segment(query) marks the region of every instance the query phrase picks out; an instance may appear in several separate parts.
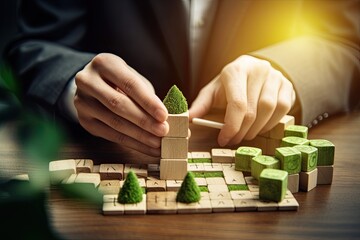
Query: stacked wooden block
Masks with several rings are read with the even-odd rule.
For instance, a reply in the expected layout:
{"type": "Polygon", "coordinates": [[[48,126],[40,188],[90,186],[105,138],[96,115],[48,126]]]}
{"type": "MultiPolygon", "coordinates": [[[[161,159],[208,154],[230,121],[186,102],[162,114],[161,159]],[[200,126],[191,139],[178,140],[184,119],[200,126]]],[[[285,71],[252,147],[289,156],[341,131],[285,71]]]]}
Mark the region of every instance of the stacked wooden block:
{"type": "Polygon", "coordinates": [[[165,180],[183,180],[188,170],[187,168],[188,164],[187,157],[188,159],[189,125],[189,111],[181,114],[169,114],[167,121],[169,125],[169,131],[167,135],[162,138],[161,147],[160,174],[160,179],[165,180]]]}

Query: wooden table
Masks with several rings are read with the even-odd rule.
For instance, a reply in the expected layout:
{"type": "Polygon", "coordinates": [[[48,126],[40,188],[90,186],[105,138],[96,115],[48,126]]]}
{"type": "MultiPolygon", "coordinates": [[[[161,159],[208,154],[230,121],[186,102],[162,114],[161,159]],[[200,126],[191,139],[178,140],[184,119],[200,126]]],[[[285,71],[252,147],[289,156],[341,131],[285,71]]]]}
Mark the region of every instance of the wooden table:
{"type": "MultiPolygon", "coordinates": [[[[320,185],[309,192],[301,192],[294,194],[300,205],[299,211],[213,213],[209,214],[148,215],[136,215],[104,216],[99,208],[63,196],[55,190],[51,190],[48,205],[50,223],[54,230],[62,237],[66,239],[202,239],[329,239],[360,239],[360,182],[358,177],[360,168],[360,111],[345,115],[333,116],[323,122],[318,126],[310,130],[308,139],[323,138],[332,141],[336,147],[333,185],[320,185]]],[[[61,158],[92,158],[96,163],[105,162],[140,162],[144,163],[157,162],[158,159],[148,157],[126,149],[122,149],[99,139],[92,138],[86,135],[73,133],[71,140],[61,150],[61,158]]],[[[24,172],[24,161],[21,157],[21,152],[7,133],[8,129],[1,129],[0,134],[0,175],[2,179],[24,172]]],[[[209,151],[213,147],[217,147],[216,138],[218,130],[191,125],[192,135],[190,141],[190,151],[209,151]]]]}

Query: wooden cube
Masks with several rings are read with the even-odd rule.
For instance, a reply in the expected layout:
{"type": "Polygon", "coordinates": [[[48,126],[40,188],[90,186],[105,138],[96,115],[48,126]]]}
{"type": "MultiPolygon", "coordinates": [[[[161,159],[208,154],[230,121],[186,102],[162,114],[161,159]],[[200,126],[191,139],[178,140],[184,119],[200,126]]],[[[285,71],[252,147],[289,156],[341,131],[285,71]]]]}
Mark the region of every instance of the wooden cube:
{"type": "Polygon", "coordinates": [[[267,200],[271,201],[280,202],[284,199],[286,194],[288,183],[288,174],[287,172],[283,170],[273,169],[265,169],[261,172],[260,176],[259,185],[259,198],[262,200],[267,200]]]}
{"type": "Polygon", "coordinates": [[[69,178],[71,174],[75,174],[76,172],[76,161],[73,159],[66,159],[68,160],[63,160],[51,161],[49,164],[49,168],[50,180],[51,184],[56,184],[60,183],[65,179],[69,178]]]}
{"type": "Polygon", "coordinates": [[[299,192],[299,174],[289,174],[288,177],[288,189],[291,193],[295,193],[299,192]]]}
{"type": "Polygon", "coordinates": [[[168,117],[167,121],[169,125],[169,131],[166,137],[184,137],[184,138],[188,137],[189,125],[189,113],[187,110],[187,112],[180,114],[169,114],[168,117]]]}
{"type": "Polygon", "coordinates": [[[300,177],[299,186],[300,190],[308,192],[309,191],[313,189],[317,186],[317,183],[318,171],[316,167],[315,169],[309,172],[300,172],[300,177]]]}
{"type": "Polygon", "coordinates": [[[334,167],[332,166],[318,166],[317,168],[318,170],[317,185],[323,185],[332,184],[333,176],[334,167]]]}
{"type": "Polygon", "coordinates": [[[230,149],[217,148],[213,148],[211,151],[212,161],[214,163],[233,163],[234,161],[234,155],[232,150],[230,149]]]}
{"type": "Polygon", "coordinates": [[[126,178],[128,173],[131,171],[133,171],[138,178],[147,178],[148,176],[148,169],[147,165],[141,164],[125,164],[124,173],[124,179],[126,178]]]}
{"type": "Polygon", "coordinates": [[[164,159],[187,159],[188,155],[188,138],[182,138],[168,137],[164,137],[162,138],[161,147],[161,158],[164,159]]]}
{"type": "Polygon", "coordinates": [[[183,180],[188,171],[187,166],[188,166],[187,159],[161,159],[160,162],[160,179],[163,180],[183,180]]]}
{"type": "Polygon", "coordinates": [[[157,192],[166,191],[166,181],[164,180],[147,180],[146,182],[146,186],[147,192],[157,192]]]}
{"type": "Polygon", "coordinates": [[[92,183],[96,188],[100,183],[101,182],[100,175],[97,173],[79,173],[76,178],[74,182],[77,183],[92,183]]]}
{"type": "Polygon", "coordinates": [[[282,139],[284,136],[284,134],[286,127],[290,126],[295,124],[295,119],[293,116],[289,115],[285,115],[274,128],[270,130],[270,138],[275,139],[282,139]]]}
{"type": "Polygon", "coordinates": [[[267,139],[266,140],[266,150],[263,154],[269,155],[271,156],[275,156],[275,149],[279,147],[280,147],[281,143],[281,139],[273,139],[269,138],[267,139]]]}
{"type": "Polygon", "coordinates": [[[99,171],[101,178],[101,180],[121,180],[123,179],[124,165],[122,164],[100,164],[100,168],[99,171]]]}

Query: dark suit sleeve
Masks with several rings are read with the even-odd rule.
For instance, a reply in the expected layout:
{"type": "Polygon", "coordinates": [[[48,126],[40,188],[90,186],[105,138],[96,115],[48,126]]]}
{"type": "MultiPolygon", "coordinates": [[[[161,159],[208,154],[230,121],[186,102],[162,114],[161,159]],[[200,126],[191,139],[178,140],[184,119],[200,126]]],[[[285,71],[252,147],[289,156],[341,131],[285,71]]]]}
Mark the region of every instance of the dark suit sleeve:
{"type": "Polygon", "coordinates": [[[7,57],[10,64],[21,81],[26,96],[31,98],[40,104],[54,109],[56,103],[68,81],[93,58],[94,54],[81,51],[81,47],[84,43],[86,31],[86,1],[69,0],[53,1],[27,0],[19,3],[19,10],[18,23],[20,34],[17,39],[10,44],[7,50],[7,57]]]}
{"type": "Polygon", "coordinates": [[[358,94],[360,90],[360,54],[359,56],[360,48],[360,22],[359,18],[360,14],[360,1],[304,1],[301,12],[300,19],[301,26],[298,26],[299,36],[289,40],[254,52],[254,55],[271,61],[287,74],[289,78],[293,83],[297,93],[298,105],[301,110],[300,123],[305,124],[314,125],[325,116],[332,115],[341,112],[346,112],[354,109],[358,109],[360,102],[360,98],[358,94]]]}

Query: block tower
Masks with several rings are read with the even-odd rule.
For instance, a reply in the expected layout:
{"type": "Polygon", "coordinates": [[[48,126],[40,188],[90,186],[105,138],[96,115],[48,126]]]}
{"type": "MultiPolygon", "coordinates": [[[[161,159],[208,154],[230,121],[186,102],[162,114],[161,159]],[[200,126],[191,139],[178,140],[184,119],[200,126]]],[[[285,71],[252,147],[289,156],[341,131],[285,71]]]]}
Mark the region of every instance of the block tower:
{"type": "Polygon", "coordinates": [[[163,102],[167,108],[169,113],[167,121],[169,125],[169,131],[167,135],[162,138],[161,147],[160,174],[160,179],[165,180],[183,180],[187,173],[187,169],[188,163],[187,159],[188,155],[189,115],[187,102],[181,91],[174,85],[167,94],[163,102]]]}

